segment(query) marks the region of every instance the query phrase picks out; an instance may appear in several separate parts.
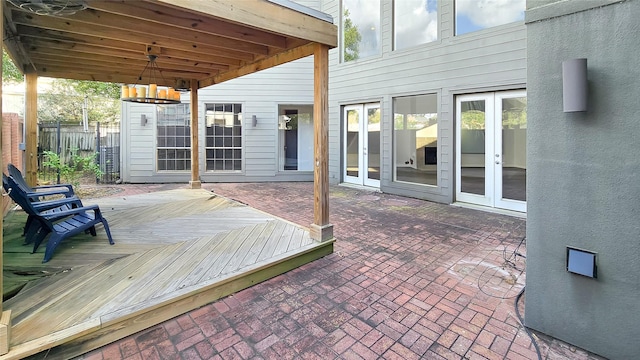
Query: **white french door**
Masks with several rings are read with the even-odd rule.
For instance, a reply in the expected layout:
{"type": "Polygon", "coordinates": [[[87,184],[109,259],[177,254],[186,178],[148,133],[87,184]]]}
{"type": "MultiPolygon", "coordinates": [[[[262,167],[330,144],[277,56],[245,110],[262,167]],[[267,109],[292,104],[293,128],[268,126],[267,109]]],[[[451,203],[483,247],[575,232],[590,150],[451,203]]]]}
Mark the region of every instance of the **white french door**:
{"type": "Polygon", "coordinates": [[[380,104],[377,103],[344,106],[344,113],[343,143],[344,147],[344,169],[343,176],[344,182],[349,183],[374,187],[380,187],[380,151],[381,147],[380,138],[380,104]]]}
{"type": "Polygon", "coordinates": [[[526,111],[527,99],[525,90],[520,90],[457,96],[456,104],[456,170],[456,201],[522,212],[526,212],[526,111]]]}

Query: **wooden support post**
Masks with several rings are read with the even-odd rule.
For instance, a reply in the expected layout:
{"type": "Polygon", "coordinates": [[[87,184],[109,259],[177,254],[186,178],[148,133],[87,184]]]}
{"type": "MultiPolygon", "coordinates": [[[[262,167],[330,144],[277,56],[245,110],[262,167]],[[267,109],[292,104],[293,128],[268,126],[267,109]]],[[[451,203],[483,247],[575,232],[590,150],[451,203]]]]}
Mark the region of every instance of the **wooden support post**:
{"type": "Polygon", "coordinates": [[[37,186],[37,78],[38,78],[37,74],[33,72],[25,73],[26,96],[25,101],[25,125],[26,131],[25,140],[26,144],[25,159],[25,179],[30,186],[37,186]]]}
{"type": "Polygon", "coordinates": [[[198,134],[199,132],[198,127],[199,123],[198,118],[198,81],[192,78],[190,85],[190,110],[191,118],[190,116],[191,139],[191,180],[189,184],[192,189],[201,189],[201,183],[199,175],[199,153],[198,134]]]}
{"type": "MultiPolygon", "coordinates": [[[[2,297],[0,297],[0,355],[3,355],[9,352],[10,335],[11,325],[11,311],[3,311],[2,297]]],[[[4,268],[3,259],[3,216],[0,216],[0,290],[3,289],[3,266],[4,268]]],[[[4,17],[3,12],[4,4],[0,4],[0,38],[4,40],[4,17]]],[[[4,171],[6,165],[2,163],[2,144],[0,140],[0,168],[4,171]]],[[[0,100],[2,97],[2,64],[0,64],[0,100]]],[[[1,116],[2,112],[2,101],[0,101],[0,129],[2,129],[2,120],[1,116]]]]}
{"type": "Polygon", "coordinates": [[[311,238],[317,241],[325,241],[333,239],[333,225],[329,224],[329,193],[328,170],[328,66],[329,62],[328,57],[329,46],[321,44],[315,44],[314,53],[314,223],[310,225],[310,234],[311,238]]]}

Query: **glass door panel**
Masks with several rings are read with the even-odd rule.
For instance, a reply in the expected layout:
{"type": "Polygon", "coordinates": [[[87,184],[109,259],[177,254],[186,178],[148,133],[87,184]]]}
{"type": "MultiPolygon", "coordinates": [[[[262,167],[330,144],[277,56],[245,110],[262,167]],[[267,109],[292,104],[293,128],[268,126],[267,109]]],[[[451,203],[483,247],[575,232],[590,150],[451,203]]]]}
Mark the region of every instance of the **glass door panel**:
{"type": "Polygon", "coordinates": [[[349,106],[344,109],[345,123],[345,136],[344,140],[345,154],[345,181],[360,184],[362,184],[360,168],[360,149],[362,149],[362,141],[360,136],[361,120],[361,106],[349,106]]]}
{"type": "Polygon", "coordinates": [[[492,204],[493,180],[492,154],[493,150],[493,116],[494,104],[492,95],[488,94],[458,96],[457,103],[457,136],[459,140],[456,147],[457,155],[456,198],[460,201],[489,206],[492,204]]]}
{"type": "Polygon", "coordinates": [[[527,117],[527,100],[525,91],[496,93],[496,112],[500,126],[497,128],[496,141],[496,149],[500,150],[495,156],[501,160],[496,162],[496,179],[500,180],[496,185],[496,206],[517,211],[526,211],[526,139],[527,117]]]}
{"type": "Polygon", "coordinates": [[[461,127],[460,131],[461,151],[461,191],[467,193],[485,195],[485,157],[486,153],[485,149],[486,145],[485,137],[486,117],[486,100],[461,101],[461,127]]]}
{"type": "Polygon", "coordinates": [[[368,105],[365,105],[367,116],[367,121],[366,128],[367,132],[366,139],[366,143],[364,147],[364,156],[367,166],[365,170],[366,174],[364,185],[379,187],[380,175],[380,162],[381,156],[380,152],[381,148],[380,137],[380,129],[381,125],[380,116],[380,108],[379,104],[372,104],[368,105]]]}

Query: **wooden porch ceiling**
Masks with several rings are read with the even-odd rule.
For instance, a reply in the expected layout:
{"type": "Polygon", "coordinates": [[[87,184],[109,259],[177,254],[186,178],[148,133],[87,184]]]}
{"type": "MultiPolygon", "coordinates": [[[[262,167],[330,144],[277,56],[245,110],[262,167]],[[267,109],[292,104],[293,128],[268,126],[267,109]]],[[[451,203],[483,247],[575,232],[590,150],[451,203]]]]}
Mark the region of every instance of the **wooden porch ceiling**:
{"type": "Polygon", "coordinates": [[[147,62],[147,53],[158,54],[157,63],[162,75],[157,81],[161,85],[180,87],[194,78],[201,88],[314,54],[314,44],[319,43],[332,48],[337,46],[337,27],[331,23],[332,19],[324,14],[300,7],[287,0],[200,0],[135,0],[85,1],[87,8],[69,16],[40,15],[15,7],[26,0],[4,1],[5,31],[4,46],[18,67],[25,73],[35,73],[39,76],[83,80],[91,80],[120,83],[148,83],[150,79],[137,80],[147,62]]]}

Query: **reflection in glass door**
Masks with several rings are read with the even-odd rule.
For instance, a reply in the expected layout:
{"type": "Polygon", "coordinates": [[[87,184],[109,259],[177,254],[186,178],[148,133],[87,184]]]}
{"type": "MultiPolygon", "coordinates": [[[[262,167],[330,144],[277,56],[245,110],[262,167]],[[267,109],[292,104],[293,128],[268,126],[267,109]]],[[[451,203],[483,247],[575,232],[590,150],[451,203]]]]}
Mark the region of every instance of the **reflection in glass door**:
{"type": "Polygon", "coordinates": [[[350,105],[344,107],[344,162],[345,166],[344,171],[344,181],[350,183],[375,187],[380,187],[380,107],[379,103],[369,104],[350,105]]]}
{"type": "Polygon", "coordinates": [[[526,107],[527,101],[525,91],[508,91],[510,92],[487,93],[461,96],[457,98],[457,156],[456,199],[463,202],[524,212],[526,211],[526,107]]]}

